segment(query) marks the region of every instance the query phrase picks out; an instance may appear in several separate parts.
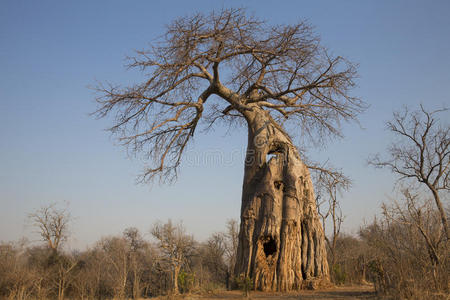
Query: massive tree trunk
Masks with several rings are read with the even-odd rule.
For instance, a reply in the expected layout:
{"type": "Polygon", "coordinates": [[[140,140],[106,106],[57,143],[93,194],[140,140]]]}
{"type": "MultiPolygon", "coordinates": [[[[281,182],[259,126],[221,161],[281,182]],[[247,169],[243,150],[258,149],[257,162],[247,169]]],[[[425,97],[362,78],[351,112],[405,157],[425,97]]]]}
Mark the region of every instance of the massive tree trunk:
{"type": "Polygon", "coordinates": [[[256,109],[246,114],[248,129],[248,144],[243,185],[240,232],[235,275],[248,276],[253,280],[254,288],[267,291],[287,291],[310,287],[329,280],[328,268],[323,230],[317,212],[314,193],[309,171],[300,158],[298,151],[285,131],[263,109],[256,109]]]}

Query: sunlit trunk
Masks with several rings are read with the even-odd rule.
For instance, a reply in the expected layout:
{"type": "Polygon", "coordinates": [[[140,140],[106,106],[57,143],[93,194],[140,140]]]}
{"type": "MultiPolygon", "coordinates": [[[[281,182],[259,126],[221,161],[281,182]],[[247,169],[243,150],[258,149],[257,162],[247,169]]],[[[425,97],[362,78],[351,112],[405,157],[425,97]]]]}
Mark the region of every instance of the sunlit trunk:
{"type": "Polygon", "coordinates": [[[316,286],[329,280],[323,229],[318,216],[310,174],[307,168],[300,158],[298,151],[282,128],[276,124],[266,112],[259,110],[247,114],[248,132],[248,144],[244,175],[238,251],[235,272],[236,276],[243,275],[252,278],[255,289],[274,291],[287,291],[316,286]]]}

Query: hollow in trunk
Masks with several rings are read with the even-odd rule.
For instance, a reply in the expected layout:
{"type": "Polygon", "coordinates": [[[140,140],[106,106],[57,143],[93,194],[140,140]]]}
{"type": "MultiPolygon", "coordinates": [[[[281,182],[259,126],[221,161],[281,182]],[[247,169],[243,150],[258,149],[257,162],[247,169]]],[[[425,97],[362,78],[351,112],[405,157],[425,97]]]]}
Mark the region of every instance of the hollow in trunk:
{"type": "Polygon", "coordinates": [[[245,166],[238,251],[235,272],[236,276],[243,275],[252,279],[254,288],[266,291],[287,291],[305,288],[315,288],[318,284],[328,282],[329,278],[323,229],[318,216],[313,188],[309,171],[302,161],[296,148],[287,134],[266,112],[261,110],[247,116],[248,130],[248,145],[245,166]]]}

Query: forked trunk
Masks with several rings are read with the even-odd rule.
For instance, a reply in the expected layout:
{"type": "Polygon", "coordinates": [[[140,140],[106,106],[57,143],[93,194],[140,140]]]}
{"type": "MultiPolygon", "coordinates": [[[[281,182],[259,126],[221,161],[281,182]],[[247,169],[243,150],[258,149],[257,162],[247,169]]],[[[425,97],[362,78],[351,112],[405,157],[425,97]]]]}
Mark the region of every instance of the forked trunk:
{"type": "Polygon", "coordinates": [[[235,274],[252,278],[254,289],[269,291],[286,291],[314,287],[320,283],[329,281],[328,268],[323,230],[317,212],[313,189],[309,171],[300,158],[298,151],[284,130],[263,110],[257,110],[246,115],[249,130],[243,187],[239,241],[235,274]]]}

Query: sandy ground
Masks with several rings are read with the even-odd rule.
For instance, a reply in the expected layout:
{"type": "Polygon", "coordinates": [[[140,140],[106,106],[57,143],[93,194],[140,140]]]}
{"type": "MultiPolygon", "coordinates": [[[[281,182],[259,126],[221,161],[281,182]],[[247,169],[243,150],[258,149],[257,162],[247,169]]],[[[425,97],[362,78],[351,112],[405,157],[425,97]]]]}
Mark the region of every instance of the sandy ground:
{"type": "MultiPolygon", "coordinates": [[[[343,299],[347,300],[354,299],[377,299],[372,286],[351,286],[349,287],[336,287],[325,290],[315,291],[303,291],[288,293],[277,293],[255,292],[250,292],[250,299],[267,300],[283,299],[288,300],[320,300],[343,299]]],[[[218,292],[205,295],[188,295],[175,297],[171,299],[196,300],[213,299],[245,299],[240,291],[227,291],[223,292],[218,292]]],[[[170,299],[165,297],[159,299],[170,299]]]]}

